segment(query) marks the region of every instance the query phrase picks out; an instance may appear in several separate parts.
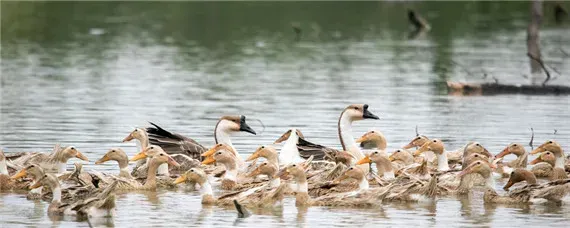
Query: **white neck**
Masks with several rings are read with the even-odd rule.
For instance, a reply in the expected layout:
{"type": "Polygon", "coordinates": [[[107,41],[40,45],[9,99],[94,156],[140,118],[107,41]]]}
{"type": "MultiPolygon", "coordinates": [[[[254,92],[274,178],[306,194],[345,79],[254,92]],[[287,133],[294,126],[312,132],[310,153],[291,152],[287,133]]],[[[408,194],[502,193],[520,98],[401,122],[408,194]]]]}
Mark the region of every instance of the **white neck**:
{"type": "Polygon", "coordinates": [[[276,178],[271,179],[269,183],[269,187],[272,188],[280,186],[281,182],[280,183],[280,178],[278,177],[276,178]]]}
{"type": "Polygon", "coordinates": [[[486,183],[487,187],[494,189],[495,187],[495,181],[493,177],[493,175],[488,175],[490,176],[486,179],[486,183]]]}
{"type": "Polygon", "coordinates": [[[342,141],[344,144],[345,149],[348,151],[358,160],[362,159],[364,156],[358,145],[353,137],[352,130],[352,120],[348,115],[344,115],[344,112],[341,117],[339,122],[340,134],[342,137],[342,141]]]}
{"type": "Polygon", "coordinates": [[[140,141],[138,140],[135,141],[137,148],[138,151],[143,151],[144,148],[143,147],[140,141]]]}
{"type": "Polygon", "coordinates": [[[563,153],[562,156],[556,158],[555,164],[555,168],[560,168],[564,169],[565,167],[565,158],[563,153]]]}
{"type": "Polygon", "coordinates": [[[305,182],[299,183],[297,181],[295,188],[296,188],[294,192],[303,193],[308,193],[308,185],[307,181],[303,181],[305,182]]]}
{"type": "Polygon", "coordinates": [[[119,176],[128,178],[132,178],[131,173],[130,175],[131,171],[130,168],[127,166],[128,167],[120,168],[120,171],[119,176]]]}
{"type": "Polygon", "coordinates": [[[164,164],[162,164],[159,166],[157,171],[158,175],[164,175],[168,176],[170,175],[169,172],[168,164],[166,163],[164,164]]]}
{"type": "Polygon", "coordinates": [[[237,178],[238,170],[234,168],[232,169],[228,169],[228,167],[226,167],[226,171],[224,175],[224,179],[232,180],[233,181],[237,181],[237,178]]]}
{"type": "Polygon", "coordinates": [[[52,202],[61,202],[61,197],[62,193],[61,192],[61,188],[59,187],[54,187],[52,190],[53,194],[53,198],[52,202]]]}
{"type": "Polygon", "coordinates": [[[438,171],[446,171],[450,169],[448,164],[447,151],[444,150],[442,154],[435,153],[437,158],[438,164],[438,171]]]}
{"type": "Polygon", "coordinates": [[[367,179],[366,178],[362,178],[362,179],[359,184],[359,190],[365,190],[369,189],[369,183],[367,179]]]}
{"type": "Polygon", "coordinates": [[[7,166],[6,159],[2,159],[4,160],[0,161],[0,174],[9,175],[7,168],[7,166]]]}
{"type": "Polygon", "coordinates": [[[57,174],[60,174],[65,172],[66,170],[67,164],[62,162],[58,162],[57,167],[57,174]]]}
{"type": "Polygon", "coordinates": [[[387,171],[383,173],[383,178],[386,180],[390,180],[395,179],[395,175],[393,171],[387,171]]]}
{"type": "Polygon", "coordinates": [[[202,185],[200,189],[201,196],[202,195],[212,195],[213,197],[213,193],[211,183],[210,185],[209,181],[205,181],[202,185]]]}
{"type": "Polygon", "coordinates": [[[296,144],[298,143],[299,136],[297,135],[295,130],[292,129],[289,137],[286,141],[280,152],[279,157],[279,161],[280,165],[287,165],[298,162],[304,160],[300,157],[298,149],[296,144]]]}

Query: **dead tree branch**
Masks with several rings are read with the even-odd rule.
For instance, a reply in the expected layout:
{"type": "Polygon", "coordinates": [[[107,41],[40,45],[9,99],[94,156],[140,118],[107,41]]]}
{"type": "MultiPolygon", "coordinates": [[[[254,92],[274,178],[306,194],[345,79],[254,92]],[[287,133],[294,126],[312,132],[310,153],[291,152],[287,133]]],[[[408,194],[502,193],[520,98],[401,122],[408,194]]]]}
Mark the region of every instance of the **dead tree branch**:
{"type": "Polygon", "coordinates": [[[546,77],[547,78],[543,81],[542,86],[544,87],[546,84],[551,78],[550,72],[547,69],[545,65],[541,59],[534,56],[529,52],[528,51],[527,56],[530,58],[540,64],[541,68],[545,71],[546,77]]]}

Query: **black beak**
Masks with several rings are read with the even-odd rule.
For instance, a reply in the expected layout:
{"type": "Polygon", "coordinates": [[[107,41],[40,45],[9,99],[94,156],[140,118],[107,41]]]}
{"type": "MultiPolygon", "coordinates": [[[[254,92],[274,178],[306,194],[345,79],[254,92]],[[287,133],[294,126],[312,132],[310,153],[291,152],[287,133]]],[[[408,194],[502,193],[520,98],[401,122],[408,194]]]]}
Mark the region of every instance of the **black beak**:
{"type": "Polygon", "coordinates": [[[240,123],[240,129],[238,130],[248,132],[252,134],[256,135],[256,132],[248,125],[247,124],[245,120],[245,116],[241,116],[240,123]]]}
{"type": "Polygon", "coordinates": [[[366,103],[363,108],[363,118],[366,119],[378,119],[380,118],[369,111],[368,110],[368,106],[366,103]]]}

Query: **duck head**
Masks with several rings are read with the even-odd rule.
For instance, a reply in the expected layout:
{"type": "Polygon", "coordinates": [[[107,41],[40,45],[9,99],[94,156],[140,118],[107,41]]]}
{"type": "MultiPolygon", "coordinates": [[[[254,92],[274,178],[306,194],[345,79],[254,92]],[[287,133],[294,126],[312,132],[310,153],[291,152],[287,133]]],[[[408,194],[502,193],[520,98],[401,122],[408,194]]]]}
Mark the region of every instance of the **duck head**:
{"type": "Polygon", "coordinates": [[[437,154],[441,154],[440,155],[444,153],[444,146],[443,142],[439,139],[431,139],[433,140],[429,140],[423,144],[420,148],[415,151],[414,156],[417,156],[427,151],[431,151],[437,154]]]}
{"type": "Polygon", "coordinates": [[[122,142],[127,142],[132,140],[135,139],[142,141],[143,141],[146,136],[147,138],[147,134],[145,130],[140,128],[135,128],[128,136],[124,138],[122,142]]]}
{"type": "Polygon", "coordinates": [[[228,151],[236,155],[237,153],[232,147],[226,144],[220,143],[217,144],[212,147],[212,148],[200,155],[203,157],[207,157],[206,158],[210,157],[216,153],[216,152],[224,150],[224,151],[228,151]]]}
{"type": "Polygon", "coordinates": [[[75,157],[84,161],[89,161],[87,157],[84,155],[78,150],[73,146],[69,146],[65,148],[64,148],[59,158],[57,159],[61,162],[67,162],[67,160],[75,157]]]}
{"type": "Polygon", "coordinates": [[[466,157],[471,154],[476,153],[484,155],[491,159],[495,158],[494,157],[494,155],[489,152],[485,147],[483,147],[481,143],[477,142],[471,142],[473,143],[469,143],[464,149],[464,156],[466,157]]]}
{"type": "Polygon", "coordinates": [[[486,161],[482,161],[480,160],[481,161],[476,161],[470,164],[462,171],[457,176],[461,177],[465,175],[473,173],[477,173],[481,175],[485,178],[489,178],[491,177],[492,169],[497,167],[492,164],[486,161]]]}
{"type": "Polygon", "coordinates": [[[533,173],[527,170],[518,168],[513,171],[512,171],[509,179],[507,183],[503,188],[507,192],[511,186],[519,182],[526,181],[527,181],[527,184],[532,185],[537,183],[537,179],[533,173]]]}
{"type": "Polygon", "coordinates": [[[350,105],[346,108],[345,109],[342,114],[343,117],[347,117],[350,121],[356,121],[366,119],[379,119],[379,117],[372,113],[368,110],[369,106],[366,104],[354,104],[350,105]]]}
{"type": "Polygon", "coordinates": [[[356,143],[360,143],[360,146],[366,149],[370,149],[375,148],[382,150],[386,149],[387,145],[387,141],[383,134],[382,133],[378,131],[373,130],[366,133],[356,140],[356,143]]]}
{"type": "Polygon", "coordinates": [[[167,153],[159,146],[155,145],[151,145],[146,148],[142,149],[144,150],[138,153],[133,157],[132,156],[131,161],[136,161],[147,158],[147,157],[151,157],[151,158],[160,153],[167,153]]]}
{"type": "Polygon", "coordinates": [[[304,139],[304,137],[300,130],[296,129],[297,128],[292,128],[287,131],[279,138],[273,143],[276,144],[283,142],[287,140],[293,135],[295,135],[299,137],[300,138],[304,139]]]}
{"type": "Polygon", "coordinates": [[[188,181],[193,183],[197,183],[201,185],[208,181],[206,173],[201,169],[197,168],[191,168],[191,169],[187,171],[176,179],[173,184],[179,184],[188,181]]]}
{"type": "Polygon", "coordinates": [[[546,162],[553,166],[555,165],[556,159],[555,155],[551,152],[550,151],[546,151],[538,156],[538,157],[530,162],[531,165],[533,165],[537,164],[541,162],[546,162]]]}
{"type": "Polygon", "coordinates": [[[215,163],[218,163],[226,165],[226,167],[236,163],[236,155],[231,152],[227,150],[220,150],[211,155],[212,156],[207,156],[202,163],[203,165],[207,165],[215,163]]]}
{"type": "Polygon", "coordinates": [[[278,159],[278,153],[276,149],[274,147],[270,146],[261,146],[257,148],[255,152],[246,159],[246,161],[251,161],[260,157],[267,158],[265,159],[270,160],[274,161],[278,159]]]}
{"type": "Polygon", "coordinates": [[[261,163],[258,167],[247,175],[250,177],[255,177],[259,175],[266,175],[271,178],[277,177],[276,176],[279,171],[279,167],[276,165],[266,161],[262,163],[261,163]]]}
{"type": "Polygon", "coordinates": [[[476,161],[489,161],[489,158],[486,156],[482,154],[472,153],[474,154],[471,154],[465,158],[464,159],[465,164],[470,164],[476,161]]]}
{"type": "Polygon", "coordinates": [[[415,148],[420,147],[425,144],[425,143],[429,141],[429,139],[428,137],[423,135],[418,135],[420,136],[417,136],[413,139],[406,145],[403,147],[401,148],[406,149],[417,147],[415,148]]]}
{"type": "Polygon", "coordinates": [[[404,149],[398,149],[396,150],[387,158],[391,161],[401,161],[405,163],[403,164],[412,164],[413,162],[413,158],[412,153],[404,149]]]}
{"type": "Polygon", "coordinates": [[[288,176],[292,176],[295,181],[300,182],[306,181],[306,177],[304,168],[301,165],[297,164],[292,164],[282,169],[277,175],[283,179],[287,177],[288,176]]]}
{"type": "Polygon", "coordinates": [[[337,184],[344,180],[349,179],[360,181],[365,177],[365,174],[363,170],[356,167],[350,167],[340,176],[332,182],[337,184]]]}
{"type": "Polygon", "coordinates": [[[128,162],[128,157],[124,151],[122,149],[118,148],[113,148],[106,152],[106,153],[103,157],[96,161],[95,164],[102,164],[108,161],[116,161],[120,163],[125,161],[128,162]]]}
{"type": "Polygon", "coordinates": [[[50,174],[44,174],[43,176],[32,185],[28,188],[31,189],[29,190],[38,188],[42,186],[46,186],[50,188],[50,189],[54,189],[59,186],[59,180],[54,175],[50,174]]]}
{"type": "Polygon", "coordinates": [[[552,152],[556,157],[562,157],[563,155],[561,146],[556,141],[550,140],[548,141],[547,141],[532,151],[531,154],[536,154],[548,151],[552,152]]]}
{"type": "Polygon", "coordinates": [[[516,156],[520,156],[526,153],[524,146],[518,143],[511,143],[506,147],[498,154],[495,157],[495,159],[501,158],[509,154],[515,154],[516,156]]]}
{"type": "Polygon", "coordinates": [[[236,116],[225,116],[221,117],[217,125],[216,126],[216,132],[219,129],[224,131],[227,132],[237,132],[241,131],[250,133],[256,135],[256,133],[246,122],[246,117],[242,115],[238,115],[236,116]]]}
{"type": "Polygon", "coordinates": [[[29,175],[35,178],[39,178],[43,176],[44,174],[44,170],[40,166],[35,164],[31,164],[21,170],[10,178],[13,179],[17,179],[28,176],[29,175]]]}

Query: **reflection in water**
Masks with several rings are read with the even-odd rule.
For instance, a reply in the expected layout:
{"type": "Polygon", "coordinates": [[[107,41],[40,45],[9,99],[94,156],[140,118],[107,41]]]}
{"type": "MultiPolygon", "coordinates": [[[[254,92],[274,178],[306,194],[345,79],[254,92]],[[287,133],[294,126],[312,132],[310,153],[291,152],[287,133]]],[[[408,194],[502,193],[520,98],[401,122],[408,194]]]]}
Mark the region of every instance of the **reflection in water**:
{"type": "MultiPolygon", "coordinates": [[[[448,97],[444,80],[483,81],[478,72],[483,71],[505,83],[523,83],[521,75],[527,71],[528,59],[520,52],[525,49],[525,31],[529,6],[526,2],[271,2],[240,3],[178,2],[168,3],[122,2],[2,2],[0,102],[0,144],[7,152],[26,151],[50,151],[54,143],[79,147],[90,158],[101,157],[110,147],[122,147],[130,157],[137,152],[133,144],[121,144],[121,139],[135,127],[146,126],[151,121],[196,140],[205,146],[213,145],[213,127],[220,116],[228,114],[242,114],[262,121],[267,128],[257,136],[238,135],[233,139],[236,148],[246,156],[262,144],[270,144],[290,127],[300,128],[306,136],[324,145],[340,148],[336,129],[338,115],[348,103],[368,103],[373,112],[380,113],[381,120],[354,124],[354,136],[372,129],[380,130],[387,136],[389,151],[402,146],[415,136],[414,129],[418,125],[422,134],[443,139],[447,148],[457,148],[469,141],[479,141],[491,151],[500,151],[510,142],[528,142],[529,127],[534,127],[537,141],[553,139],[570,146],[569,101],[567,96],[538,96],[504,95],[489,97],[448,97]],[[417,9],[431,23],[432,29],[426,33],[410,34],[406,14],[408,8],[417,9]],[[302,31],[298,43],[290,26],[295,21],[302,31]],[[475,73],[469,74],[455,63],[459,63],[475,73]]],[[[156,192],[120,193],[117,199],[117,215],[113,220],[101,222],[101,226],[132,227],[134,215],[144,226],[166,226],[192,223],[196,226],[225,226],[233,224],[245,227],[288,226],[418,226],[428,224],[435,226],[533,226],[549,224],[570,212],[570,207],[536,206],[520,208],[482,204],[479,191],[469,198],[443,198],[429,204],[387,204],[379,208],[367,209],[295,208],[294,199],[286,198],[283,208],[275,210],[252,210],[254,217],[236,221],[235,209],[202,206],[198,192],[165,190],[156,192]]],[[[46,215],[47,202],[29,201],[19,194],[0,194],[0,226],[16,225],[51,226],[52,222],[46,215]]],[[[543,53],[564,76],[568,74],[570,65],[558,48],[570,41],[566,28],[545,21],[542,29],[543,53]]],[[[116,166],[94,166],[91,162],[83,168],[116,173],[116,166]]],[[[54,221],[55,226],[84,226],[71,219],[54,221]]],[[[558,79],[555,83],[568,84],[569,80],[558,79]]],[[[253,121],[252,128],[262,129],[253,121]]]]}

